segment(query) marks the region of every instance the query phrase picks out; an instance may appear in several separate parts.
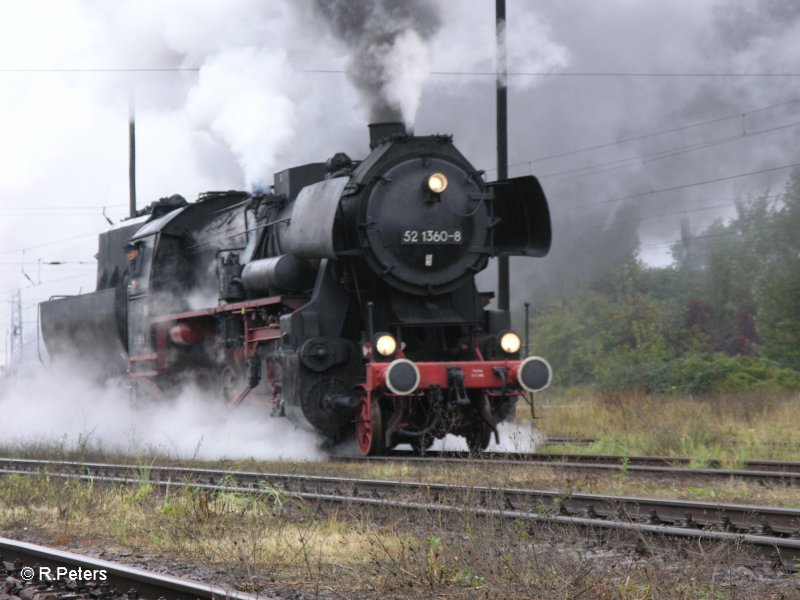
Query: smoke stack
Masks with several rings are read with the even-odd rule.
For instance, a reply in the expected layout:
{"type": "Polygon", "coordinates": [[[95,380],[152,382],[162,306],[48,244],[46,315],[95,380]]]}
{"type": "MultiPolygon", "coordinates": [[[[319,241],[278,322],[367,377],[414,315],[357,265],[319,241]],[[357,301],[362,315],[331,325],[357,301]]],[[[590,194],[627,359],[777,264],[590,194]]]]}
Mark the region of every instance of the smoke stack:
{"type": "Polygon", "coordinates": [[[373,123],[368,125],[370,133],[370,149],[373,149],[389,138],[408,135],[404,123],[400,122],[383,122],[379,123],[373,123]]]}

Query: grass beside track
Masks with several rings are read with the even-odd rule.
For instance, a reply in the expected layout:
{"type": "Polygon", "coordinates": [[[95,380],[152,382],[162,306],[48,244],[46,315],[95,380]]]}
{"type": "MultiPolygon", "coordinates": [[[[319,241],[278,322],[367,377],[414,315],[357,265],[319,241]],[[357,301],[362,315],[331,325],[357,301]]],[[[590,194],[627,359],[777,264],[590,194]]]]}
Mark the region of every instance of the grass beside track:
{"type": "MultiPolygon", "coordinates": [[[[710,459],[721,460],[725,466],[734,468],[746,459],[800,461],[800,393],[755,392],[708,397],[658,396],[622,392],[600,395],[587,390],[573,389],[564,391],[548,391],[539,395],[536,426],[550,437],[591,438],[597,441],[589,445],[564,445],[548,446],[546,451],[597,454],[680,456],[694,458],[699,468],[710,459]]],[[[520,416],[527,418],[527,411],[520,411],[520,416]]]]}

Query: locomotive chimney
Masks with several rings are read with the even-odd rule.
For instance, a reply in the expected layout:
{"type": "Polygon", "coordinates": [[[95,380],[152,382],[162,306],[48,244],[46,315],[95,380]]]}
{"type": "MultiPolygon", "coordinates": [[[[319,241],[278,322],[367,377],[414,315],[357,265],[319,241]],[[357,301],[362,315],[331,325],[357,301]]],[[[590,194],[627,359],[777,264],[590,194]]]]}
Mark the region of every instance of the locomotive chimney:
{"type": "Polygon", "coordinates": [[[372,150],[385,140],[391,137],[398,136],[403,136],[407,135],[406,129],[404,123],[400,122],[383,122],[379,123],[373,123],[368,125],[370,133],[370,149],[372,150]]]}

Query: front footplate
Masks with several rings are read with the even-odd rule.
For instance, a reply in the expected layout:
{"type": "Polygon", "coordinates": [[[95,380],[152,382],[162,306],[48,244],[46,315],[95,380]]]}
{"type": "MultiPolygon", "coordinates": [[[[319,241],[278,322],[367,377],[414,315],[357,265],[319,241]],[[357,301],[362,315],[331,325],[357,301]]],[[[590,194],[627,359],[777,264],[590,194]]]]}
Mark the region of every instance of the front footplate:
{"type": "Polygon", "coordinates": [[[497,390],[504,394],[541,391],[548,387],[552,379],[552,370],[546,360],[539,357],[529,357],[522,360],[504,360],[441,362],[413,362],[407,359],[399,359],[390,363],[372,362],[367,365],[365,388],[369,390],[383,389],[389,395],[407,396],[434,386],[447,390],[452,385],[453,373],[459,369],[464,378],[459,377],[459,386],[468,389],[497,390]]]}

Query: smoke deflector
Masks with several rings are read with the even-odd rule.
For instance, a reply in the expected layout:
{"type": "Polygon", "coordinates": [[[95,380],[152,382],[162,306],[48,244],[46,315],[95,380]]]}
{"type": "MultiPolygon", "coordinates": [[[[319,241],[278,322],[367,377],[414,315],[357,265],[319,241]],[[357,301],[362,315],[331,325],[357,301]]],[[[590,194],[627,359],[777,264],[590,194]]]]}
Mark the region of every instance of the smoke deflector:
{"type": "Polygon", "coordinates": [[[552,237],[549,210],[544,192],[536,177],[532,176],[514,178],[488,183],[494,194],[493,215],[497,222],[493,228],[494,254],[498,256],[520,256],[543,257],[549,252],[552,237]]]}

